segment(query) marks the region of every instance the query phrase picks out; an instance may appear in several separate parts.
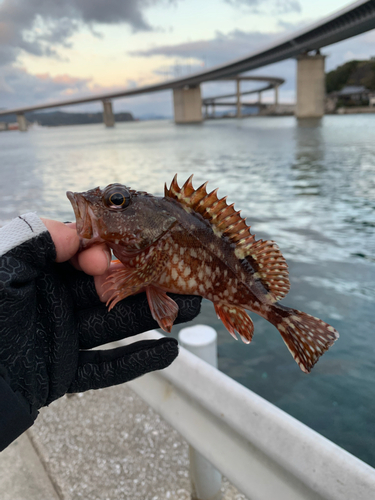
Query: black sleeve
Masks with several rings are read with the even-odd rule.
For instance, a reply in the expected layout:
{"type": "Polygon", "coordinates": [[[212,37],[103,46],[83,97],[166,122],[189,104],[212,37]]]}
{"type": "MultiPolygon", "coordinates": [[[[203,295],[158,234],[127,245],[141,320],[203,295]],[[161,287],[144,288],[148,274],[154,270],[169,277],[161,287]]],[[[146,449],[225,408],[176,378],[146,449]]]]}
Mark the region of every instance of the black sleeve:
{"type": "MultiPolygon", "coordinates": [[[[0,452],[33,424],[38,414],[37,410],[32,408],[25,396],[15,388],[6,360],[11,357],[10,344],[18,340],[9,333],[14,330],[25,332],[29,323],[35,323],[35,318],[31,311],[36,308],[32,305],[35,292],[35,278],[38,272],[34,269],[43,266],[47,258],[53,261],[55,254],[55,249],[49,234],[41,221],[32,213],[28,218],[19,217],[0,230],[0,350],[3,354],[0,364],[0,452]],[[36,240],[43,242],[42,248],[35,245],[36,240]]],[[[24,364],[24,358],[20,356],[19,363],[24,364]]],[[[20,353],[25,346],[20,344],[20,353]]]]}
{"type": "Polygon", "coordinates": [[[4,449],[13,441],[18,437],[26,430],[33,425],[35,416],[31,414],[29,405],[20,393],[16,393],[11,389],[3,375],[6,372],[0,366],[0,452],[4,449]]]}

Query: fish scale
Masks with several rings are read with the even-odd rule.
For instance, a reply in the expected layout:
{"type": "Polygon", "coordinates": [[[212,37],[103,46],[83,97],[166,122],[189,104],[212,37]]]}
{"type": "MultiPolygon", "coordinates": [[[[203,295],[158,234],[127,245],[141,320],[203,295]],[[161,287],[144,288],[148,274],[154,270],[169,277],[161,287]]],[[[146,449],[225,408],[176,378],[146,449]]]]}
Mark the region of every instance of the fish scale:
{"type": "Polygon", "coordinates": [[[191,177],[180,187],[175,176],[169,188],[165,185],[165,197],[155,197],[142,191],[137,191],[120,184],[111,184],[103,190],[95,188],[84,193],[67,193],[76,215],[78,233],[88,246],[105,242],[119,259],[106,283],[109,298],[107,302],[110,309],[126,296],[145,291],[153,317],[166,332],[170,332],[178,312],[178,306],[166,293],[174,293],[199,295],[213,302],[217,314],[234,339],[237,332],[245,343],[250,343],[254,332],[254,326],[246,310],[252,311],[263,317],[277,328],[293,357],[304,372],[309,372],[319,358],[338,338],[338,333],[334,328],[318,318],[279,303],[287,294],[290,287],[287,264],[275,242],[256,240],[245,220],[234,208],[234,204],[228,204],[226,197],[218,199],[217,189],[209,193],[206,189],[207,183],[194,190],[191,177]]]}

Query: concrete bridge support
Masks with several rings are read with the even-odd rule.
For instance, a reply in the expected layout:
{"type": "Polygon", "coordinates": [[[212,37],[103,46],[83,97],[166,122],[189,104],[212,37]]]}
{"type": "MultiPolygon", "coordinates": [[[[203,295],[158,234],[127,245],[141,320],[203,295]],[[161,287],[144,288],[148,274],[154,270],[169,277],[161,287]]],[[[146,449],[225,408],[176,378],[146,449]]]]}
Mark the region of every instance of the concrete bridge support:
{"type": "Polygon", "coordinates": [[[236,114],[237,118],[241,118],[242,113],[241,104],[241,95],[240,84],[240,80],[241,79],[237,78],[236,83],[236,91],[237,97],[236,106],[237,112],[236,114]]]}
{"type": "Polygon", "coordinates": [[[297,57],[297,95],[296,118],[321,118],[324,114],[325,86],[325,56],[320,54],[312,55],[303,54],[297,57]]]}
{"type": "Polygon", "coordinates": [[[199,123],[203,121],[202,110],[202,103],[200,85],[195,87],[189,88],[173,89],[174,111],[175,124],[192,123],[199,123]]]}
{"type": "Polygon", "coordinates": [[[24,132],[28,131],[27,130],[27,122],[25,117],[23,113],[18,113],[17,116],[17,120],[19,128],[19,131],[24,132]]]}
{"type": "Polygon", "coordinates": [[[103,105],[103,121],[106,127],[114,127],[115,123],[115,120],[112,108],[112,101],[110,100],[104,100],[102,101],[103,105]]]}

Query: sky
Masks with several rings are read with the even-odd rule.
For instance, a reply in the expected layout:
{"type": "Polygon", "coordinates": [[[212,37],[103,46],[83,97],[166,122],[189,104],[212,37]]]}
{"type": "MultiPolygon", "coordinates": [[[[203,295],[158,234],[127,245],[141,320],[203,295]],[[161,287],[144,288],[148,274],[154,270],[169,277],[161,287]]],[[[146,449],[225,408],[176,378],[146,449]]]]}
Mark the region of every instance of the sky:
{"type": "MultiPolygon", "coordinates": [[[[9,108],[85,96],[146,85],[185,75],[244,56],[279,38],[338,10],[351,3],[343,0],[66,0],[0,0],[0,108],[9,108]]],[[[321,51],[326,55],[326,70],[331,70],[351,59],[366,59],[375,56],[375,29],[364,34],[327,47],[321,51]]],[[[171,91],[115,100],[113,104],[114,111],[131,111],[137,118],[152,115],[172,116],[171,91]]],[[[277,76],[287,80],[280,89],[280,101],[287,104],[295,101],[296,60],[287,60],[248,73],[258,75],[277,76]]],[[[213,83],[202,84],[202,96],[210,96],[234,90],[234,83],[213,83]]],[[[101,111],[101,102],[62,109],[73,111],[101,111]]],[[[272,92],[264,95],[263,101],[272,100],[272,92]]],[[[247,83],[244,90],[255,84],[247,83]]]]}

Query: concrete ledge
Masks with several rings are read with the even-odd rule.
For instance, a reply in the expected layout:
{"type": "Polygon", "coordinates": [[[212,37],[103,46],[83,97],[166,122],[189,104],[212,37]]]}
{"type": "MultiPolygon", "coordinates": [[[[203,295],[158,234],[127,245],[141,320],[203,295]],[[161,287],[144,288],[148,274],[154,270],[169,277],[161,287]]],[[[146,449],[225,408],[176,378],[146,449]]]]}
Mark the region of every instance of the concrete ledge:
{"type": "Polygon", "coordinates": [[[59,500],[60,498],[57,494],[26,432],[21,436],[0,454],[0,498],[3,500],[59,500]]]}

